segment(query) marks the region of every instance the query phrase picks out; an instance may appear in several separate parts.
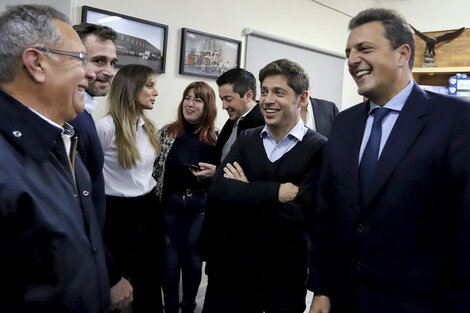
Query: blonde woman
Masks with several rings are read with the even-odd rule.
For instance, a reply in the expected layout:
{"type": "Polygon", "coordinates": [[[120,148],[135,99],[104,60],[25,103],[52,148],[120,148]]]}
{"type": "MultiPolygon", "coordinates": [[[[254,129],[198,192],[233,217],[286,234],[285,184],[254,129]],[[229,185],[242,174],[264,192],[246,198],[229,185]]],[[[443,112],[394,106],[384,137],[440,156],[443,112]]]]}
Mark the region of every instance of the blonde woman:
{"type": "Polygon", "coordinates": [[[152,176],[153,164],[159,151],[159,142],[154,123],[145,115],[144,111],[153,109],[158,92],[155,87],[155,76],[151,68],[142,65],[132,64],[119,69],[113,80],[108,96],[108,111],[106,116],[95,123],[104,154],[104,173],[107,211],[104,232],[104,239],[112,254],[116,259],[124,275],[131,283],[134,290],[133,313],[146,312],[162,312],[160,289],[159,268],[160,257],[153,257],[155,251],[159,251],[158,246],[161,241],[160,215],[154,190],[156,182],[152,176]]]}

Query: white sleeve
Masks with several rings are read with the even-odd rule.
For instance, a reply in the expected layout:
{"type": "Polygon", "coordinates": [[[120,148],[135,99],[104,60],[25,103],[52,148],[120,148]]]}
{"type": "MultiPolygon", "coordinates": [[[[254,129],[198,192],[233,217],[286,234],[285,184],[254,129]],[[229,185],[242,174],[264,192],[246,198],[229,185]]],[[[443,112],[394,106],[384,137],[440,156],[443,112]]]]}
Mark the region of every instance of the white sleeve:
{"type": "Polygon", "coordinates": [[[97,132],[101,145],[103,152],[107,150],[112,144],[115,136],[115,127],[114,122],[111,116],[108,115],[103,118],[96,121],[95,123],[97,132]]]}

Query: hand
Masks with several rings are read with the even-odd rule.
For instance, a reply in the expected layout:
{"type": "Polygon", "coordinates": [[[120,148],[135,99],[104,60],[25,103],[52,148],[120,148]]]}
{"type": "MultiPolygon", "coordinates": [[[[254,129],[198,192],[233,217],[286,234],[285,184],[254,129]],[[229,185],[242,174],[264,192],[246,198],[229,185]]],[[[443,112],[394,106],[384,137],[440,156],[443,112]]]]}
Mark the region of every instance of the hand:
{"type": "Polygon", "coordinates": [[[201,169],[202,170],[195,170],[191,168],[190,169],[190,170],[195,177],[199,180],[204,179],[208,179],[212,177],[215,173],[216,169],[216,166],[213,164],[206,163],[202,162],[199,162],[198,165],[201,169]]]}
{"type": "Polygon", "coordinates": [[[321,295],[316,296],[316,294],[313,298],[310,308],[309,313],[329,313],[331,307],[330,300],[327,296],[321,295]]]}
{"type": "Polygon", "coordinates": [[[233,165],[229,163],[227,163],[223,170],[224,170],[224,177],[226,178],[233,179],[249,183],[248,179],[247,179],[241,166],[236,162],[234,162],[233,165]]]}
{"type": "Polygon", "coordinates": [[[288,201],[294,200],[298,193],[299,189],[299,187],[289,182],[288,183],[284,183],[280,185],[278,195],[279,202],[284,203],[288,201]]]}
{"type": "Polygon", "coordinates": [[[122,277],[118,283],[111,287],[111,310],[119,310],[128,306],[133,300],[133,289],[131,285],[128,280],[122,277]]]}

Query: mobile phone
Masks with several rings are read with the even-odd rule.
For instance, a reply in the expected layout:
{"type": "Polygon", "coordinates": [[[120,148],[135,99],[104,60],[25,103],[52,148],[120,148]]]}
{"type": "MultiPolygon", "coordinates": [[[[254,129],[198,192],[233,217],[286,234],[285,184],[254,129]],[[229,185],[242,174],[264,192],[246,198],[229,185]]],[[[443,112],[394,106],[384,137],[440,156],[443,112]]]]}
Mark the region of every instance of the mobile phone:
{"type": "Polygon", "coordinates": [[[195,164],[185,163],[182,164],[187,167],[196,171],[201,171],[202,169],[202,168],[195,164]]]}

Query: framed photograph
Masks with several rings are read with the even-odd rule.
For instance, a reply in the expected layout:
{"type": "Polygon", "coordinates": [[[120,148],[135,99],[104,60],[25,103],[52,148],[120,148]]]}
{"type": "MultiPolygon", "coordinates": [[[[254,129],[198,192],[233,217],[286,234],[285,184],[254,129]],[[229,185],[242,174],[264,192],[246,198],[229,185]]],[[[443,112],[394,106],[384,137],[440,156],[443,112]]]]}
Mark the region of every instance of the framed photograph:
{"type": "Polygon", "coordinates": [[[241,41],[231,39],[197,31],[183,27],[182,32],[181,48],[180,65],[180,74],[212,78],[216,78],[229,69],[240,67],[241,41]]]}
{"type": "Polygon", "coordinates": [[[146,65],[152,68],[155,73],[164,73],[165,69],[167,45],[168,26],[120,14],[99,9],[87,6],[82,6],[82,22],[86,22],[103,25],[110,27],[117,32],[117,37],[115,42],[118,58],[117,68],[121,67],[128,64],[139,64],[146,65]]]}

